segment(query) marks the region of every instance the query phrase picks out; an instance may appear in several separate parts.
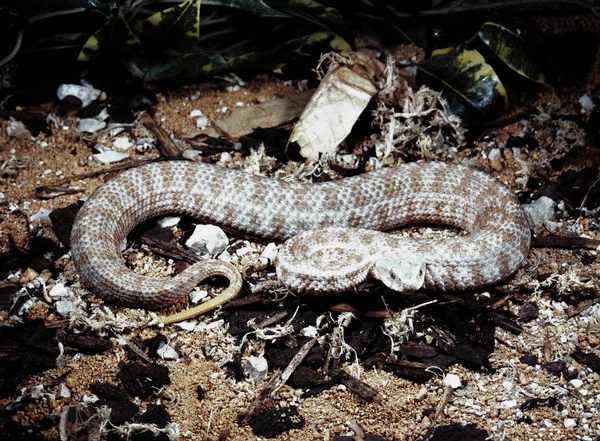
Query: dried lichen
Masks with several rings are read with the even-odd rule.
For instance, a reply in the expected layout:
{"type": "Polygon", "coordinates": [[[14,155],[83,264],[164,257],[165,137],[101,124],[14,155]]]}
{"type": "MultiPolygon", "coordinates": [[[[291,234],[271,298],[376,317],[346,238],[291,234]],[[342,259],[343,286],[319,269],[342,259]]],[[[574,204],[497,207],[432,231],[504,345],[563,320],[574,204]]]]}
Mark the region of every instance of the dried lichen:
{"type": "MultiPolygon", "coordinates": [[[[390,80],[389,85],[386,85],[377,98],[377,105],[374,111],[374,122],[381,130],[379,141],[376,145],[376,155],[378,159],[382,160],[393,154],[399,154],[403,156],[416,156],[422,158],[454,157],[453,148],[463,142],[465,130],[459,117],[449,113],[446,101],[442,98],[441,94],[426,87],[422,87],[415,92],[409,87],[401,113],[388,104],[390,97],[385,95],[393,90],[394,81],[390,80]]],[[[388,76],[394,76],[391,68],[388,76]]]]}

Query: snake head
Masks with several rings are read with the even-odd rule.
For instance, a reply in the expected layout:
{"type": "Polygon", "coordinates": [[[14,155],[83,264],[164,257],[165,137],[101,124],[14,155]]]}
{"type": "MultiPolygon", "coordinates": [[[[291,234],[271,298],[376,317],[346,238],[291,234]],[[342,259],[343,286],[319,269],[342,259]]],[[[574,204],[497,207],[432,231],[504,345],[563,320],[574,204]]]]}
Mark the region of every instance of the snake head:
{"type": "Polygon", "coordinates": [[[422,287],[425,279],[426,263],[422,258],[414,254],[403,253],[395,250],[385,252],[376,260],[373,272],[374,276],[385,284],[389,288],[397,292],[406,294],[414,292],[422,287]]]}

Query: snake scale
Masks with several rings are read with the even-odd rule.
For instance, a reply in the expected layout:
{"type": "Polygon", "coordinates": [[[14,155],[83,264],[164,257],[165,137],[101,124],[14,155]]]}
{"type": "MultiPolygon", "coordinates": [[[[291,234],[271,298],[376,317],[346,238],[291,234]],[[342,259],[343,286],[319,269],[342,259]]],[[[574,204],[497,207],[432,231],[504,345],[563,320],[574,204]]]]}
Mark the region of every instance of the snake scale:
{"type": "MultiPolygon", "coordinates": [[[[154,309],[163,308],[186,296],[202,280],[215,274],[230,278],[229,298],[241,290],[241,278],[231,265],[218,261],[199,262],[170,279],[157,279],[135,273],[126,266],[120,252],[122,242],[134,227],[147,219],[168,214],[190,215],[201,222],[217,224],[269,240],[286,241],[277,258],[277,276],[284,285],[295,292],[318,295],[344,292],[373,275],[401,293],[421,288],[439,291],[471,290],[494,284],[508,277],[524,264],[530,248],[530,227],[523,209],[510,191],[485,173],[460,165],[441,162],[421,162],[394,166],[331,182],[311,183],[290,182],[257,176],[241,171],[196,162],[169,161],[149,164],[126,171],[100,187],[85,203],[76,218],[71,235],[72,258],[83,286],[107,300],[127,306],[154,309]],[[380,232],[411,224],[440,224],[458,228],[466,233],[440,239],[418,239],[380,232]],[[403,279],[403,270],[419,280],[415,283],[403,279]]],[[[173,322],[192,315],[187,313],[168,321],[173,322]]]]}

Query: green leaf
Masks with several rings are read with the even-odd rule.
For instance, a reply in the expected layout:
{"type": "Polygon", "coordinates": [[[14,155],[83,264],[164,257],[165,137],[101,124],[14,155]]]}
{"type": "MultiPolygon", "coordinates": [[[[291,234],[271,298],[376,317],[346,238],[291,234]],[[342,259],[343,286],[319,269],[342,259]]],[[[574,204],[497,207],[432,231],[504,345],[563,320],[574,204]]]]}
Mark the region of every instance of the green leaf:
{"type": "Polygon", "coordinates": [[[144,41],[161,42],[176,42],[178,46],[187,41],[197,41],[200,35],[200,0],[187,0],[182,3],[174,7],[166,9],[151,16],[137,24],[135,28],[139,35],[144,41]]]}
{"type": "Polygon", "coordinates": [[[281,10],[286,12],[292,15],[301,17],[311,21],[317,21],[325,25],[335,27],[337,26],[345,26],[345,20],[338,10],[332,7],[324,5],[314,0],[269,0],[269,4],[274,6],[281,10]]]}
{"type": "Polygon", "coordinates": [[[527,43],[522,37],[518,28],[514,30],[497,23],[491,22],[486,22],[481,27],[478,34],[482,42],[488,46],[506,65],[519,74],[538,83],[545,83],[545,77],[539,68],[535,61],[535,57],[530,50],[527,43]]]}
{"type": "Polygon", "coordinates": [[[141,49],[141,44],[139,40],[129,27],[121,11],[118,7],[114,7],[111,15],[107,17],[106,23],[92,35],[88,39],[81,50],[78,57],[78,61],[89,61],[101,59],[105,60],[113,57],[117,59],[121,58],[122,54],[138,53],[141,49]]]}
{"type": "Polygon", "coordinates": [[[107,3],[97,0],[31,0],[26,2],[22,2],[22,6],[26,6],[23,12],[29,17],[45,14],[53,14],[62,11],[72,10],[81,8],[84,9],[99,9],[108,12],[116,3],[107,3]]]}
{"type": "Polygon", "coordinates": [[[233,8],[242,10],[261,17],[288,17],[289,15],[272,8],[266,4],[261,0],[205,0],[203,4],[207,5],[220,6],[233,8]]]}
{"type": "Polygon", "coordinates": [[[221,57],[216,57],[203,53],[188,54],[159,62],[149,62],[145,60],[137,60],[130,65],[130,71],[135,75],[141,77],[146,81],[154,81],[170,79],[185,80],[215,76],[220,76],[234,72],[238,74],[243,73],[247,74],[267,71],[282,67],[300,53],[302,49],[311,45],[324,44],[335,50],[344,50],[350,47],[346,42],[337,35],[327,32],[318,32],[313,34],[286,42],[267,51],[250,53],[226,61],[221,57]]]}
{"type": "Polygon", "coordinates": [[[423,81],[440,90],[449,103],[452,112],[458,115],[466,121],[492,119],[498,116],[504,109],[508,103],[506,91],[503,85],[493,69],[477,50],[467,50],[460,47],[435,50],[430,59],[422,63],[419,67],[419,72],[422,76],[423,81]]]}

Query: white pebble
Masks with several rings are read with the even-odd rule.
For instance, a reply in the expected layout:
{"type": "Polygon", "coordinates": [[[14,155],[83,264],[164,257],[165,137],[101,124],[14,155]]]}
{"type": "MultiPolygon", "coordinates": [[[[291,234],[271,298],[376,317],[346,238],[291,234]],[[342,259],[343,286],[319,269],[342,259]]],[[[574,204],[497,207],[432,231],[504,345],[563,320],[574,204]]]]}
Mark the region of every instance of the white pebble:
{"type": "Polygon", "coordinates": [[[272,263],[276,257],[278,252],[278,248],[276,244],[272,242],[270,242],[263,250],[260,256],[262,258],[268,259],[272,263]]]}
{"type": "Polygon", "coordinates": [[[231,154],[228,152],[222,152],[220,156],[219,162],[225,163],[230,162],[231,162],[233,158],[231,154]]]}
{"type": "Polygon", "coordinates": [[[80,99],[82,103],[82,108],[87,106],[100,97],[101,91],[92,87],[88,87],[74,84],[63,84],[58,87],[57,92],[57,96],[61,101],[68,96],[74,96],[80,99]]]}
{"type": "Polygon", "coordinates": [[[192,290],[189,296],[190,301],[192,304],[196,304],[200,302],[208,296],[208,292],[209,291],[196,288],[196,289],[192,290]]]}
{"type": "Polygon", "coordinates": [[[106,122],[98,120],[94,118],[88,118],[79,120],[77,128],[78,132],[90,133],[94,133],[105,128],[106,126],[106,122]]]}
{"type": "Polygon", "coordinates": [[[68,387],[63,384],[65,383],[60,383],[59,386],[59,391],[58,393],[59,397],[63,398],[67,398],[71,397],[71,393],[68,387]]]}
{"type": "Polygon", "coordinates": [[[189,116],[193,118],[197,118],[198,117],[203,116],[203,114],[201,110],[195,109],[191,111],[189,116]]]}
{"type": "Polygon", "coordinates": [[[571,428],[575,427],[577,424],[576,420],[571,418],[568,418],[564,420],[564,427],[568,429],[571,428]]]}
{"type": "Polygon", "coordinates": [[[30,222],[33,223],[40,221],[50,221],[49,214],[53,211],[45,208],[40,208],[37,213],[33,214],[30,218],[30,222]]]}
{"type": "Polygon", "coordinates": [[[501,157],[501,153],[500,149],[496,148],[492,148],[489,153],[488,158],[490,161],[495,161],[500,159],[501,157]]]}
{"type": "Polygon", "coordinates": [[[262,383],[266,378],[268,371],[268,364],[266,359],[262,357],[249,356],[242,359],[242,366],[245,376],[257,384],[262,383]]]}
{"type": "Polygon", "coordinates": [[[37,399],[41,398],[44,394],[44,386],[42,385],[39,385],[32,387],[29,392],[32,399],[37,399]]]}
{"type": "Polygon", "coordinates": [[[161,342],[158,349],[157,350],[157,355],[163,359],[168,360],[176,360],[180,359],[178,354],[172,347],[167,344],[163,342],[161,342]]]}
{"type": "Polygon", "coordinates": [[[213,256],[218,255],[226,249],[229,243],[228,239],[222,229],[214,225],[197,225],[192,235],[186,242],[186,246],[199,254],[207,253],[213,256]]]}
{"type": "Polygon", "coordinates": [[[527,213],[531,216],[534,224],[534,228],[538,228],[544,225],[544,223],[550,219],[550,217],[554,215],[554,211],[556,204],[552,199],[545,196],[543,196],[529,204],[522,205],[527,213]]]}
{"type": "Polygon", "coordinates": [[[52,297],[66,297],[71,296],[71,291],[62,283],[56,283],[49,292],[49,296],[52,297]]]}
{"type": "Polygon", "coordinates": [[[187,149],[182,152],[182,157],[185,159],[192,160],[192,161],[202,154],[200,151],[192,149],[187,149]]]}
{"type": "Polygon", "coordinates": [[[157,224],[161,227],[163,228],[167,228],[172,227],[176,225],[180,222],[181,218],[180,216],[168,216],[157,220],[157,224]]]}
{"type": "Polygon", "coordinates": [[[500,403],[500,404],[502,408],[507,409],[513,408],[517,406],[517,401],[515,400],[507,400],[500,403]]]}
{"type": "Polygon", "coordinates": [[[128,138],[127,136],[123,136],[116,138],[113,142],[113,147],[117,148],[119,150],[128,150],[133,144],[128,138]]]}
{"type": "Polygon", "coordinates": [[[60,316],[65,317],[70,317],[72,314],[74,310],[74,306],[72,301],[68,300],[60,300],[54,303],[54,305],[56,311],[60,316]]]}
{"type": "Polygon", "coordinates": [[[585,94],[579,98],[579,102],[582,107],[582,112],[594,110],[595,106],[590,97],[586,94],[585,94]]]}
{"type": "Polygon", "coordinates": [[[108,150],[101,153],[91,155],[96,162],[103,164],[107,164],[121,161],[130,157],[130,153],[111,151],[113,150],[108,150]]]}
{"type": "Polygon", "coordinates": [[[209,126],[210,124],[210,122],[206,116],[201,116],[196,119],[196,127],[201,130],[202,130],[209,126]]]}
{"type": "Polygon", "coordinates": [[[174,324],[184,330],[189,331],[193,331],[196,325],[196,322],[194,321],[183,321],[185,322],[181,322],[174,324]]]}
{"type": "Polygon", "coordinates": [[[508,381],[503,381],[502,385],[506,390],[510,390],[514,387],[513,386],[512,382],[508,381]]]}
{"type": "Polygon", "coordinates": [[[580,388],[583,384],[583,381],[579,379],[573,379],[568,382],[572,385],[572,386],[576,388],[580,388]]]}
{"type": "Polygon", "coordinates": [[[461,387],[461,381],[458,375],[452,374],[447,374],[444,378],[444,385],[453,387],[452,388],[452,389],[456,389],[460,387],[461,387]]]}

